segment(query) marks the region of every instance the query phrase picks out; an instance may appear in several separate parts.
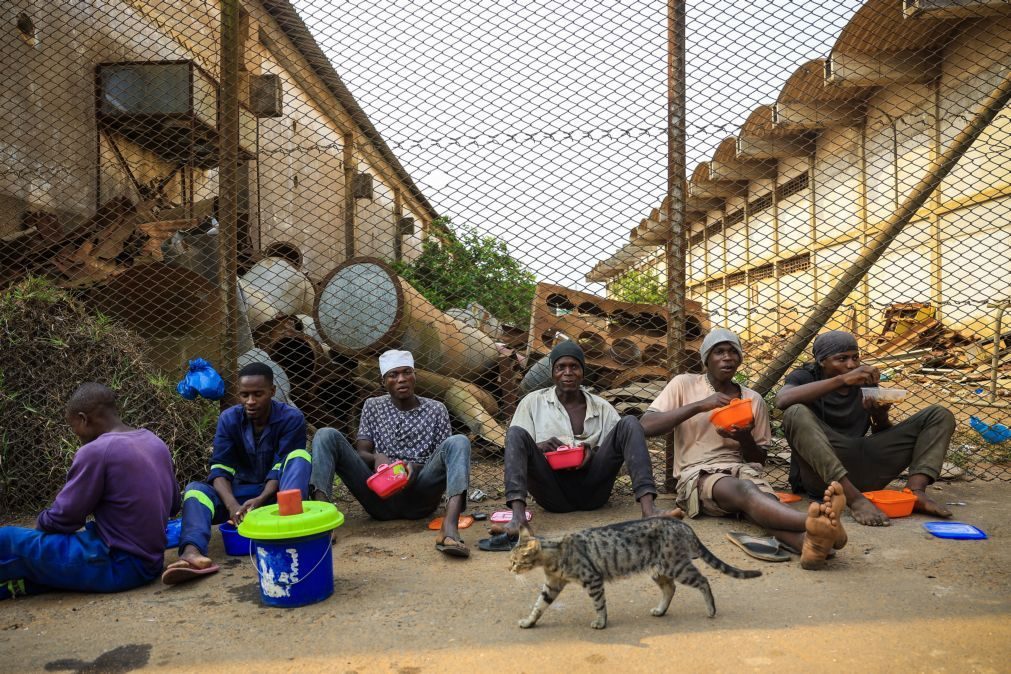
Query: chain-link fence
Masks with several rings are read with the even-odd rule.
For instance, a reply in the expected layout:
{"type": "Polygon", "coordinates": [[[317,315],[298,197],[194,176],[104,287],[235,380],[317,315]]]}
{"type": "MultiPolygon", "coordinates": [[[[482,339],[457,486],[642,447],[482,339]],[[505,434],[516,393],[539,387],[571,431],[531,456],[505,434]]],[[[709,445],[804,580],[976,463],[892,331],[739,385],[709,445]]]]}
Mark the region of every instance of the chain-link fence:
{"type": "MultiPolygon", "coordinates": [[[[414,352],[417,394],[445,402],[455,431],[470,435],[474,448],[473,485],[493,495],[501,491],[504,435],[519,398],[552,382],[545,355],[559,340],[577,340],[586,352],[586,384],[625,413],[641,414],[676,372],[702,371],[698,348],[710,327],[729,326],[745,341],[745,360],[737,378],[772,400],[786,373],[810,357],[810,339],[827,328],[855,333],[865,361],[879,367],[883,386],[906,392],[891,414],[895,421],[933,403],[949,407],[958,421],[943,475],[1007,480],[1011,445],[997,424],[1009,424],[1011,241],[1011,127],[1008,111],[1011,5],[963,0],[878,0],[825,3],[611,2],[424,3],[303,0],[116,0],[64,3],[18,0],[3,7],[2,170],[0,174],[0,260],[5,338],[39,356],[30,365],[5,358],[0,386],[4,435],[0,472],[5,505],[58,488],[73,446],[58,404],[84,377],[124,390],[141,380],[159,397],[184,375],[188,359],[206,358],[233,384],[238,365],[260,360],[274,367],[278,397],[301,408],[312,430],[333,426],[353,440],[364,399],[385,394],[376,356],[390,347],[414,352]],[[40,442],[61,442],[62,452],[23,470],[40,442]],[[49,302],[77,318],[38,324],[49,302]],[[131,357],[82,357],[81,332],[90,348],[131,357]],[[122,339],[105,340],[109,324],[122,339]]],[[[181,480],[204,477],[214,419],[206,409],[162,395],[181,480]]],[[[789,454],[775,409],[771,477],[784,485],[789,454]]],[[[675,447],[658,439],[651,444],[655,473],[669,488],[675,447]]],[[[147,406],[127,421],[154,424],[160,412],[147,406]]]]}

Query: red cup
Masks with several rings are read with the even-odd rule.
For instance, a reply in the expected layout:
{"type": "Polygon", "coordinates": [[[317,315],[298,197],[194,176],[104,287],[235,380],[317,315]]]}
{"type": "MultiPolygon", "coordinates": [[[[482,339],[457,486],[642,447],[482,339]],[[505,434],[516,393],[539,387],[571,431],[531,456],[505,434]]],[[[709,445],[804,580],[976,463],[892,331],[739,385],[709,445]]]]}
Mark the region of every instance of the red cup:
{"type": "Polygon", "coordinates": [[[281,491],[277,493],[278,511],[281,516],[297,515],[303,513],[301,491],[296,489],[281,491]]]}

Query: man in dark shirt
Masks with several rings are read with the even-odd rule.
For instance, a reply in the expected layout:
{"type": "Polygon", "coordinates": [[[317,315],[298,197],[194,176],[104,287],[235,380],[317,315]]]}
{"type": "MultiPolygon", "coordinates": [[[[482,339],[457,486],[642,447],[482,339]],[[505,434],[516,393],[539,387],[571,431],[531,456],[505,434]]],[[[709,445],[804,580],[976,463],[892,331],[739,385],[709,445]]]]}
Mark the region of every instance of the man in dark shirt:
{"type": "Polygon", "coordinates": [[[292,406],[273,400],[275,391],[272,368],[262,363],[252,363],[240,369],[238,391],[241,403],[226,410],[219,416],[208,477],[205,482],[193,482],[187,485],[183,497],[179,560],[168,567],[162,577],[164,584],[175,584],[217,571],[219,567],[207,556],[212,524],[229,520],[238,525],[250,510],[275,502],[277,491],[293,489],[301,491],[303,500],[307,499],[311,462],[310,454],[305,450],[307,437],[305,420],[301,412],[292,406]]]}
{"type": "Polygon", "coordinates": [[[114,392],[99,383],[84,383],[71,396],[66,409],[67,423],[84,444],[76,453],[65,484],[51,507],[39,514],[36,530],[16,527],[0,527],[0,598],[55,589],[101,592],[116,592],[139,586],[157,578],[163,568],[166,520],[179,510],[179,492],[169,448],[149,430],[129,428],[119,417],[114,392]],[[94,514],[94,521],[85,523],[88,516],[94,514]]]}
{"type": "Polygon", "coordinates": [[[951,512],[927,496],[925,490],[939,475],[955,425],[954,416],[946,409],[936,405],[925,408],[894,426],[889,418],[890,404],[882,404],[863,398],[859,387],[877,387],[879,380],[878,368],[861,364],[858,346],[852,333],[832,331],[818,336],[813,343],[814,361],[790,373],[776,399],[776,406],[784,411],[783,427],[797,463],[803,488],[810,494],[821,494],[830,481],[840,482],[854,518],[858,523],[875,526],[889,525],[888,517],[864,496],[861,492],[881,489],[908,468],[907,486],[917,498],[915,510],[935,516],[950,517],[951,512]]]}
{"type": "Polygon", "coordinates": [[[437,550],[449,556],[467,558],[470,552],[458,533],[458,519],[466,504],[470,467],[470,442],[465,435],[452,435],[448,411],[443,403],[415,395],[414,359],[410,352],[391,350],[382,354],[379,361],[382,380],[388,394],[365,400],[360,419],[355,448],[335,428],[320,429],[313,438],[313,469],[311,481],[314,499],[331,501],[335,472],[372,518],[380,520],[425,518],[437,508],[444,492],[448,495],[445,515],[436,543],[437,550]],[[398,460],[404,461],[409,478],[408,487],[384,500],[368,487],[367,481],[381,465],[393,463],[398,460]]]}

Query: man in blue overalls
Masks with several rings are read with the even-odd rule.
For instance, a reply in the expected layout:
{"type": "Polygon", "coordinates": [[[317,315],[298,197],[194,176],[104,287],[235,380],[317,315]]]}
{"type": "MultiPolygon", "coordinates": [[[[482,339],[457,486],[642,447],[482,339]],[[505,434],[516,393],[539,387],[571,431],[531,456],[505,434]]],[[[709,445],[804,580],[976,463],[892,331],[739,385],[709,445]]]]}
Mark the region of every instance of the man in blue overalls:
{"type": "Polygon", "coordinates": [[[303,500],[307,500],[312,456],[305,450],[307,437],[305,420],[301,412],[294,407],[272,400],[275,391],[272,369],[263,363],[251,363],[240,370],[238,392],[241,403],[228,409],[220,415],[215,436],[209,476],[205,482],[193,482],[186,486],[183,497],[179,560],[168,567],[162,577],[163,583],[174,584],[215,572],[219,569],[207,555],[212,524],[230,520],[238,525],[250,510],[275,502],[278,490],[299,489],[303,500]]]}

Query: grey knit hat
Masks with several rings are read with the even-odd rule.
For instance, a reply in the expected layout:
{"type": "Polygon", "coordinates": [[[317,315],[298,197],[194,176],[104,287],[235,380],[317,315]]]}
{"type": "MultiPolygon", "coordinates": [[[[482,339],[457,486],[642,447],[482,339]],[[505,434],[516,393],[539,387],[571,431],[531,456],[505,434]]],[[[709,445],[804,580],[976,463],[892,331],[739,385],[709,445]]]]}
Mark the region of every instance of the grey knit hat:
{"type": "Polygon", "coordinates": [[[743,360],[744,354],[742,346],[738,336],[731,331],[725,328],[715,328],[706,335],[703,341],[700,352],[703,365],[706,364],[709,354],[718,344],[725,343],[730,343],[733,348],[737,351],[743,360]]]}

